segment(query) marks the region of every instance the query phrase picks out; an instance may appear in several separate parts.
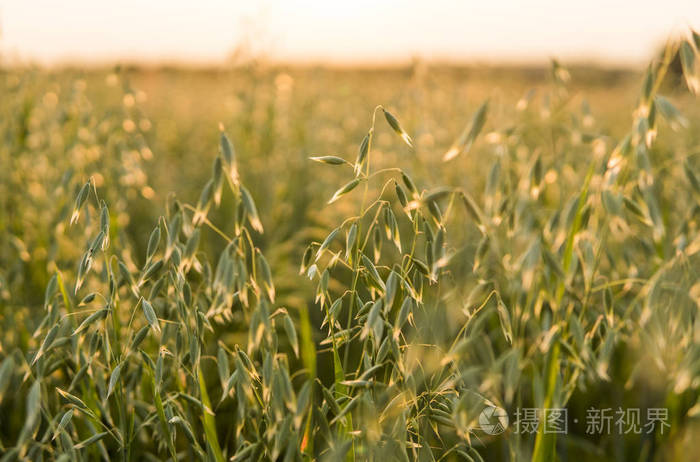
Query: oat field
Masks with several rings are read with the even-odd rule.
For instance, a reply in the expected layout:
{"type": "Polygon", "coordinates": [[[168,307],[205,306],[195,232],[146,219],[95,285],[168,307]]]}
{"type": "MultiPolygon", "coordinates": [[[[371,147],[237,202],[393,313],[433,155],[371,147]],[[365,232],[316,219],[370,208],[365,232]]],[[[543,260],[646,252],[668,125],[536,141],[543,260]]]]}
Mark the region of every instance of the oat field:
{"type": "Polygon", "coordinates": [[[9,67],[0,69],[0,448],[1,460],[424,461],[695,461],[700,459],[700,209],[700,36],[691,32],[683,41],[670,43],[645,69],[608,69],[553,61],[549,67],[429,66],[418,61],[403,68],[280,67],[256,62],[230,69],[142,68],[46,69],[9,67]]]}

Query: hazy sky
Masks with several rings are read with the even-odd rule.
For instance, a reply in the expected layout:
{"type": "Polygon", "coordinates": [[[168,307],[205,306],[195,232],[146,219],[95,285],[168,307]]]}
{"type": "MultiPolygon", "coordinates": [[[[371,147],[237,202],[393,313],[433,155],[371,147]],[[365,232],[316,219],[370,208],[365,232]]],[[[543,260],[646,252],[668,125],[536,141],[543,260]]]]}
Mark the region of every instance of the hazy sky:
{"type": "Polygon", "coordinates": [[[174,0],[0,0],[0,49],[5,58],[23,58],[48,63],[90,60],[111,61],[124,59],[211,62],[224,61],[240,44],[246,44],[254,53],[281,60],[325,61],[336,63],[351,61],[404,61],[415,55],[430,59],[540,61],[551,57],[597,59],[612,63],[633,63],[647,59],[654,48],[672,33],[686,30],[689,25],[700,29],[700,0],[519,0],[423,0],[384,1],[348,0],[344,1],[248,0],[219,1],[201,0],[187,2],[174,0]]]}

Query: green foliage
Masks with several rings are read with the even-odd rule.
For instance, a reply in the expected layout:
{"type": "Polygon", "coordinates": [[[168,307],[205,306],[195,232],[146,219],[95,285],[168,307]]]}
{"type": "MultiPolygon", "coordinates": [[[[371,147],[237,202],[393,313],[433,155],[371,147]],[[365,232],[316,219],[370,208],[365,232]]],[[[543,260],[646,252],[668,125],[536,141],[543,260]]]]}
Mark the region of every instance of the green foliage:
{"type": "MultiPolygon", "coordinates": [[[[554,61],[549,83],[539,99],[529,92],[513,110],[495,97],[481,103],[462,132],[445,151],[427,150],[422,136],[408,136],[416,120],[377,105],[368,128],[360,126],[351,155],[314,155],[310,161],[278,155],[263,159],[264,172],[221,130],[218,151],[191,202],[168,196],[160,216],[144,173],[153,154],[147,147],[146,121],[125,78],[117,105],[100,113],[90,103],[82,81],[71,82],[69,96],[45,90],[46,81],[28,72],[7,80],[15,93],[4,104],[2,156],[2,251],[0,263],[0,322],[4,333],[0,355],[0,449],[6,460],[162,459],[243,460],[578,460],[629,458],[681,459],[683,441],[697,426],[700,360],[698,312],[700,260],[698,158],[690,133],[699,123],[658,93],[677,47],[669,46],[661,60],[649,66],[629,130],[619,136],[596,122],[585,100],[578,110],[567,70],[554,61]],[[592,437],[576,427],[567,434],[483,433],[478,418],[485,406],[499,406],[512,415],[521,408],[668,407],[670,432],[592,437]]],[[[690,89],[696,76],[697,36],[679,45],[690,89]]],[[[274,148],[268,126],[239,141],[243,147],[274,148]]],[[[167,177],[176,167],[159,162],[149,177],[167,177]]]]}

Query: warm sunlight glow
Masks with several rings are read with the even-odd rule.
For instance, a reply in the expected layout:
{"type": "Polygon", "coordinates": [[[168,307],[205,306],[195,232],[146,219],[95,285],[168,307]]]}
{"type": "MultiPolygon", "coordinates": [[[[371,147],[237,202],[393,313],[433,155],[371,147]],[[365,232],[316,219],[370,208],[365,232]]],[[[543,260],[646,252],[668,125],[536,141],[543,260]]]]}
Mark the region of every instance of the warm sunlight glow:
{"type": "Polygon", "coordinates": [[[265,0],[258,2],[207,1],[189,2],[163,0],[106,2],[79,0],[64,2],[43,0],[4,1],[0,2],[0,49],[5,59],[27,59],[47,63],[66,61],[111,61],[116,60],[222,62],[236,52],[286,61],[361,62],[405,61],[415,56],[438,60],[521,61],[544,60],[552,56],[599,60],[611,63],[637,63],[647,58],[669,34],[689,27],[700,27],[700,2],[689,0],[668,0],[661,4],[648,0],[634,2],[598,0],[579,2],[551,0],[448,1],[395,0],[382,2],[363,0],[350,2],[265,0]]]}

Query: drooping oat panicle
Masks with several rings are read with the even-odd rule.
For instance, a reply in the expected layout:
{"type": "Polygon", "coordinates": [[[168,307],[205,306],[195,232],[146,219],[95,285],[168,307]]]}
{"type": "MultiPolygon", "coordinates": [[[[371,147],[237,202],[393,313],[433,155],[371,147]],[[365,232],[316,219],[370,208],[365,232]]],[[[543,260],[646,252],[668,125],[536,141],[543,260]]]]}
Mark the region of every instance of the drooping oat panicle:
{"type": "Polygon", "coordinates": [[[409,147],[413,147],[413,141],[409,135],[405,131],[401,126],[399,122],[393,114],[386,110],[387,109],[382,108],[385,118],[390,126],[403,140],[409,147]]]}
{"type": "Polygon", "coordinates": [[[452,145],[448,151],[443,156],[443,161],[448,162],[461,154],[468,151],[475,140],[483,128],[487,117],[489,103],[488,100],[481,104],[475,113],[469,126],[466,127],[460,136],[452,145]]]}
{"type": "Polygon", "coordinates": [[[322,163],[333,165],[341,165],[348,162],[343,159],[343,158],[336,156],[319,156],[317,157],[310,157],[310,159],[317,162],[322,163]]]}
{"type": "Polygon", "coordinates": [[[371,128],[367,134],[366,134],[361,143],[358,151],[358,155],[354,165],[355,176],[359,176],[361,173],[363,168],[369,151],[371,140],[373,133],[373,128],[371,128]]]}
{"type": "Polygon", "coordinates": [[[228,171],[228,174],[234,184],[238,184],[239,177],[234,147],[226,134],[223,130],[223,126],[220,126],[221,135],[220,136],[220,148],[222,156],[228,171]]]}
{"type": "Polygon", "coordinates": [[[355,178],[336,191],[328,202],[330,204],[336,201],[341,197],[354,189],[360,183],[361,179],[355,178]]]}
{"type": "Polygon", "coordinates": [[[689,89],[693,93],[697,95],[700,91],[700,73],[698,69],[696,51],[694,47],[689,42],[684,40],[681,44],[679,52],[684,76],[689,89]]]}
{"type": "Polygon", "coordinates": [[[79,191],[76,197],[70,221],[71,226],[78,221],[80,215],[80,211],[88,196],[92,179],[83,185],[79,191]]]}
{"type": "Polygon", "coordinates": [[[251,225],[251,227],[259,233],[263,233],[263,228],[262,223],[259,217],[258,212],[252,197],[249,192],[245,187],[242,186],[240,187],[241,197],[247,213],[247,217],[251,225]]]}

